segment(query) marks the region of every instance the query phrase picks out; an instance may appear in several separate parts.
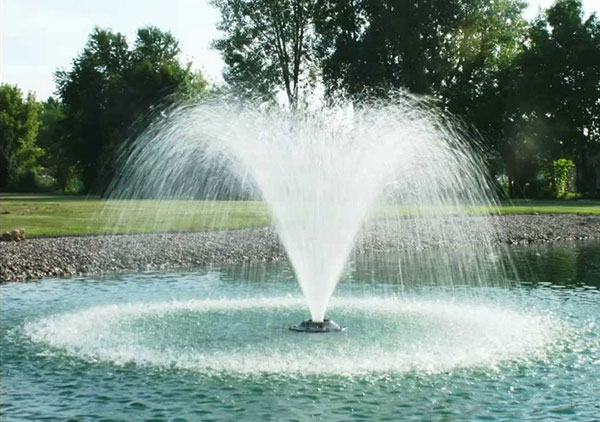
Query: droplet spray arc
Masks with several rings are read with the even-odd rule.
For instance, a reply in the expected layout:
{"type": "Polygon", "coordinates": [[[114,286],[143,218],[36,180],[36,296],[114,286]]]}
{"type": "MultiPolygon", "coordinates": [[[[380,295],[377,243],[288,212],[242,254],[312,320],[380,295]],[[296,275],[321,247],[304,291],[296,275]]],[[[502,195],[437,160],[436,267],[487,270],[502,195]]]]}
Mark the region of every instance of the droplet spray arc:
{"type": "MultiPolygon", "coordinates": [[[[263,199],[273,217],[273,224],[289,258],[311,314],[311,323],[324,324],[327,307],[359,233],[369,218],[401,221],[403,235],[408,236],[420,230],[434,230],[441,239],[461,237],[460,223],[442,228],[434,221],[437,215],[464,214],[465,208],[491,203],[490,189],[485,179],[480,157],[463,138],[450,120],[424,101],[400,93],[391,100],[354,103],[343,100],[315,109],[291,111],[287,108],[223,98],[207,100],[170,110],[168,118],[153,123],[150,128],[123,152],[118,174],[109,191],[112,199],[151,198],[163,200],[165,212],[170,212],[170,201],[177,199],[263,199]]],[[[293,327],[300,328],[312,325],[303,323],[293,327]]]]}

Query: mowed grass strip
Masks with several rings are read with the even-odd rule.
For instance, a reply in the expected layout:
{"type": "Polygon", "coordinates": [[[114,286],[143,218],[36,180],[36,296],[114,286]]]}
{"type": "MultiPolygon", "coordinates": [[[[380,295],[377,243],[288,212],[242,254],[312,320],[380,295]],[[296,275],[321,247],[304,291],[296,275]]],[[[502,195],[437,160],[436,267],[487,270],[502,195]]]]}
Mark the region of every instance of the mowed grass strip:
{"type": "Polygon", "coordinates": [[[529,200],[523,199],[521,200],[503,201],[499,209],[499,213],[504,215],[513,214],[573,214],[600,215],[600,200],[574,200],[570,201],[550,200],[529,200]]]}
{"type": "Polygon", "coordinates": [[[396,216],[424,216],[447,215],[490,215],[543,214],[567,214],[600,215],[600,201],[586,200],[570,201],[548,200],[514,200],[510,201],[503,201],[497,206],[454,206],[448,205],[442,206],[438,205],[434,206],[389,205],[378,208],[374,214],[374,218],[392,218],[396,216]]]}
{"type": "Polygon", "coordinates": [[[104,201],[97,198],[88,198],[65,196],[2,196],[0,200],[0,230],[4,232],[19,227],[24,227],[27,237],[125,233],[134,233],[180,231],[195,231],[242,228],[270,225],[271,219],[264,203],[257,201],[162,201],[154,200],[104,201]]]}
{"type": "MultiPolygon", "coordinates": [[[[104,201],[94,197],[40,195],[1,195],[0,200],[0,230],[4,232],[19,227],[24,228],[28,237],[78,235],[116,233],[130,233],[213,230],[265,226],[271,224],[271,218],[265,203],[258,201],[198,201],[188,200],[166,201],[150,200],[104,201]]],[[[562,213],[600,215],[600,201],[539,201],[518,200],[504,203],[496,210],[483,207],[474,207],[466,211],[471,214],[480,215],[492,213],[507,214],[551,214],[562,213]]],[[[457,209],[449,208],[443,210],[404,206],[387,206],[379,209],[373,214],[375,218],[411,215],[453,214],[457,209]]]]}

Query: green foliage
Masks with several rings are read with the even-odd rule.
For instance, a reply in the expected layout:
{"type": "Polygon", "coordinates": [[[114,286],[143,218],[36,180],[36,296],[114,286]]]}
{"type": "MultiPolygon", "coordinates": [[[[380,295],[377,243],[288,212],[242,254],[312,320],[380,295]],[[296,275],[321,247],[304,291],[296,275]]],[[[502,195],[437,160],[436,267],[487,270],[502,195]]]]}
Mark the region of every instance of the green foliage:
{"type": "Polygon", "coordinates": [[[570,159],[560,158],[562,159],[555,160],[545,166],[543,170],[544,177],[548,184],[554,198],[563,198],[569,191],[569,171],[574,168],[575,164],[570,159]]]}
{"type": "Polygon", "coordinates": [[[37,142],[38,146],[44,149],[45,153],[40,162],[43,169],[40,175],[40,180],[39,187],[44,191],[64,190],[67,183],[68,174],[72,171],[71,156],[64,142],[65,138],[63,122],[65,117],[63,104],[51,96],[45,102],[40,103],[40,125],[37,136],[37,142]]]}
{"type": "Polygon", "coordinates": [[[448,74],[435,91],[439,93],[451,112],[458,115],[475,128],[497,152],[502,141],[507,136],[505,117],[507,92],[510,88],[510,72],[526,38],[526,20],[521,16],[526,3],[520,0],[484,1],[462,0],[460,8],[463,12],[456,26],[451,32],[450,37],[452,41],[448,56],[449,63],[448,74]]]}
{"type": "MultiPolygon", "coordinates": [[[[516,148],[506,142],[511,137],[513,124],[509,122],[513,81],[512,68],[523,47],[527,33],[527,23],[521,15],[526,3],[520,0],[450,0],[446,1],[424,0],[416,2],[411,0],[321,0],[317,9],[316,27],[318,35],[318,55],[322,61],[323,77],[328,93],[340,91],[360,96],[364,91],[386,94],[390,87],[404,89],[416,94],[424,94],[440,100],[439,105],[460,118],[472,138],[485,140],[490,150],[491,173],[494,177],[506,173],[506,167],[525,169],[518,161],[527,155],[527,160],[536,159],[535,153],[530,154],[532,144],[528,142],[524,151],[512,155],[516,148]]],[[[535,169],[532,174],[523,175],[522,179],[531,180],[535,177],[535,169]]],[[[515,172],[509,172],[511,183],[515,172]]]]}
{"type": "Polygon", "coordinates": [[[18,87],[5,84],[1,84],[0,89],[0,138],[2,143],[1,164],[1,176],[0,185],[3,190],[16,189],[32,190],[35,186],[35,179],[38,168],[37,159],[43,155],[43,150],[36,145],[36,137],[39,124],[38,117],[38,105],[33,95],[29,93],[24,101],[22,91],[18,87]]]}
{"type": "Polygon", "coordinates": [[[311,87],[314,81],[312,44],[314,35],[312,27],[312,20],[315,4],[315,0],[212,0],[212,4],[218,8],[221,14],[221,20],[217,27],[225,34],[222,38],[214,42],[214,47],[221,52],[226,65],[224,78],[231,86],[244,93],[273,99],[279,89],[284,91],[291,106],[297,106],[302,90],[311,87]]]}
{"type": "Polygon", "coordinates": [[[517,50],[525,24],[520,14],[525,4],[519,0],[450,0],[442,2],[435,0],[414,1],[410,0],[321,0],[317,9],[316,28],[319,36],[318,51],[323,63],[323,79],[329,91],[342,90],[352,93],[360,93],[366,88],[402,88],[418,94],[430,94],[449,99],[456,97],[482,95],[481,86],[488,84],[493,72],[509,64],[517,50]]]}
{"type": "MultiPolygon", "coordinates": [[[[358,97],[364,93],[384,95],[393,87],[438,99],[439,106],[459,116],[472,136],[484,139],[489,147],[488,159],[492,175],[513,196],[542,197],[552,185],[551,197],[572,197],[562,177],[566,168],[575,163],[576,187],[579,192],[593,193],[600,157],[600,23],[594,14],[585,19],[581,0],[558,0],[530,25],[521,17],[526,2],[518,0],[211,0],[221,13],[219,27],[224,36],[213,43],[225,61],[224,79],[238,92],[270,99],[284,92],[292,108],[301,106],[304,93],[322,84],[327,95],[345,94],[358,97]]],[[[0,88],[0,133],[2,144],[1,189],[60,189],[66,192],[103,192],[113,175],[117,151],[126,140],[136,136],[168,106],[204,95],[207,88],[202,75],[179,61],[180,47],[173,35],[153,27],[141,28],[131,46],[121,33],[96,28],[70,69],[55,73],[59,97],[38,104],[32,94],[24,98],[19,88],[3,84],[0,88]]]]}
{"type": "Polygon", "coordinates": [[[118,148],[127,139],[140,133],[162,108],[179,101],[197,97],[205,91],[206,83],[200,74],[191,71],[190,65],[183,66],[178,59],[180,49],[177,40],[168,32],[164,32],[153,26],[139,29],[132,50],[128,45],[124,35],[107,30],[96,28],[90,36],[82,53],[74,60],[72,70],[56,72],[58,91],[64,107],[64,118],[62,122],[62,151],[65,162],[57,173],[64,189],[67,185],[69,177],[74,174],[73,166],[80,175],[84,192],[103,192],[113,174],[118,148]]]}
{"type": "Polygon", "coordinates": [[[59,94],[64,105],[65,118],[63,123],[65,127],[65,148],[70,157],[70,162],[80,168],[86,190],[98,189],[97,177],[101,164],[99,158],[112,140],[118,137],[124,137],[125,119],[129,120],[129,116],[125,117],[124,103],[119,102],[127,88],[124,77],[130,57],[125,37],[119,33],[115,34],[107,30],[95,29],[81,55],[74,60],[72,69],[68,71],[60,71],[56,73],[56,78],[59,94]]]}
{"type": "Polygon", "coordinates": [[[594,173],[590,158],[598,154],[600,146],[600,26],[595,14],[585,20],[581,0],[559,0],[530,26],[521,15],[526,3],[520,0],[450,0],[442,2],[434,0],[319,0],[316,10],[317,55],[321,61],[322,73],[327,92],[340,91],[360,96],[364,91],[386,94],[391,86],[440,99],[440,104],[466,122],[475,137],[481,136],[490,148],[491,171],[493,175],[507,174],[511,195],[530,195],[541,170],[537,163],[565,156],[577,162],[577,189],[589,192],[593,191],[594,173]]]}
{"type": "MultiPolygon", "coordinates": [[[[593,190],[593,171],[589,158],[600,152],[600,64],[600,23],[594,14],[585,20],[581,0],[559,0],[534,22],[529,31],[529,39],[515,65],[514,73],[513,110],[509,120],[515,123],[515,139],[530,140],[535,143],[536,154],[542,159],[553,160],[559,157],[569,157],[576,162],[578,191],[589,192],[593,190]]],[[[511,145],[518,155],[518,141],[513,141],[511,145]]],[[[533,161],[529,160],[522,166],[531,166],[533,161]]]]}
{"type": "Polygon", "coordinates": [[[560,199],[563,199],[568,201],[575,200],[579,200],[583,198],[583,196],[581,193],[573,192],[567,192],[563,195],[562,195],[560,199]]]}

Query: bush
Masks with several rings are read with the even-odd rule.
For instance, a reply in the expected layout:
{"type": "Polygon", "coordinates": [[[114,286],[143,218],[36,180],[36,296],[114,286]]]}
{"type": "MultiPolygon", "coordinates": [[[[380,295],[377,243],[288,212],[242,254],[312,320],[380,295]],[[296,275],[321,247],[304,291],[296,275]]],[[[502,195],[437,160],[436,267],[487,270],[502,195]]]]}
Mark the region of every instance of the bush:
{"type": "Polygon", "coordinates": [[[36,192],[41,193],[47,193],[59,191],[58,186],[56,179],[49,175],[43,172],[38,172],[36,179],[36,192]]]}
{"type": "Polygon", "coordinates": [[[12,183],[4,190],[8,192],[33,193],[46,193],[58,191],[56,180],[52,177],[37,169],[32,169],[14,177],[12,183]]]}
{"type": "Polygon", "coordinates": [[[555,160],[543,167],[543,175],[550,189],[552,197],[557,198],[561,198],[569,193],[569,173],[575,166],[572,160],[561,158],[562,159],[555,160]]]}
{"type": "Polygon", "coordinates": [[[64,193],[69,194],[74,194],[81,193],[83,190],[84,186],[82,180],[76,175],[70,175],[66,182],[64,190],[64,193]]]}

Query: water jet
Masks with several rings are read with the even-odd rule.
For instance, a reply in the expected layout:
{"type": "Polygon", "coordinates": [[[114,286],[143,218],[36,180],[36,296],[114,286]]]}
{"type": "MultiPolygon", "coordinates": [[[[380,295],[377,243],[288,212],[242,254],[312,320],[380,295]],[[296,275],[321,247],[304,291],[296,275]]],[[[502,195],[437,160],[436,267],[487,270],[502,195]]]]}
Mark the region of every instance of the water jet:
{"type": "Polygon", "coordinates": [[[358,238],[369,232],[365,228],[375,222],[375,231],[384,232],[384,239],[377,239],[383,249],[396,247],[399,237],[410,242],[415,250],[421,249],[431,237],[436,244],[467,244],[473,234],[465,235],[465,226],[477,232],[480,248],[475,254],[468,250],[458,262],[431,263],[431,279],[453,279],[447,275],[464,274],[466,268],[475,268],[476,280],[482,276],[477,271],[485,266],[494,229],[486,218],[466,221],[472,208],[489,210],[494,202],[481,155],[453,121],[425,100],[398,93],[389,100],[356,102],[340,99],[314,109],[291,110],[275,105],[229,98],[215,98],[170,110],[167,118],[153,123],[148,130],[123,151],[117,175],[107,194],[112,199],[152,199],[164,204],[152,218],[162,222],[162,213],[171,214],[177,210],[176,201],[193,201],[199,207],[222,207],[221,201],[255,200],[265,204],[310,311],[310,319],[294,326],[296,330],[312,332],[320,328],[307,321],[323,322],[330,299],[347,265],[358,238]]]}

